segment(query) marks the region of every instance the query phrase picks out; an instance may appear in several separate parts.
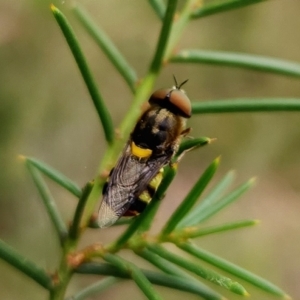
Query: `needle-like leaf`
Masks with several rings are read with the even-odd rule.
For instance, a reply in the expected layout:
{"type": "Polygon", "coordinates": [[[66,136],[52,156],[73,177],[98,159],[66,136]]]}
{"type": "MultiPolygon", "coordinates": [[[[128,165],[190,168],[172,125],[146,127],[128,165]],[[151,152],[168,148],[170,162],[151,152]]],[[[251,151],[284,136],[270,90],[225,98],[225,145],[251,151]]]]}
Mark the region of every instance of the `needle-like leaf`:
{"type": "Polygon", "coordinates": [[[89,194],[90,193],[93,186],[93,182],[88,182],[84,189],[77,205],[72,224],[71,225],[69,231],[69,235],[71,239],[78,239],[80,232],[82,228],[80,228],[81,220],[84,210],[89,194]]]}
{"type": "Polygon", "coordinates": [[[263,98],[259,99],[255,98],[244,98],[242,99],[229,99],[209,101],[193,102],[192,107],[193,114],[214,113],[242,112],[263,112],[286,111],[300,111],[300,98],[263,98]]]}
{"type": "Polygon", "coordinates": [[[201,265],[197,264],[169,251],[158,245],[148,245],[148,249],[167,260],[205,279],[209,281],[227,289],[237,294],[246,296],[248,293],[243,286],[227,277],[221,275],[216,272],[203,267],[201,265]]]}
{"type": "Polygon", "coordinates": [[[220,161],[219,157],[214,160],[199,179],[183,201],[169,219],[163,229],[162,228],[161,236],[165,236],[171,233],[175,228],[179,222],[183,219],[193,206],[198,199],[201,194],[212,178],[216,171],[220,161]]]}
{"type": "Polygon", "coordinates": [[[25,160],[27,164],[31,165],[37,169],[42,173],[64,188],[70,192],[75,196],[79,198],[81,196],[82,192],[81,188],[78,185],[63,174],[48,165],[47,164],[36,159],[31,157],[28,157],[20,156],[20,158],[25,160]]]}
{"type": "MultiPolygon", "coordinates": [[[[145,270],[141,269],[141,271],[144,275],[151,283],[162,286],[169,287],[173,289],[184,291],[198,295],[202,297],[203,293],[202,285],[194,282],[189,279],[154,271],[145,270]]],[[[78,267],[75,272],[82,274],[96,274],[101,275],[116,276],[122,278],[130,278],[130,274],[119,269],[109,264],[99,263],[85,263],[78,267]]],[[[212,297],[203,299],[207,300],[227,300],[221,296],[212,297]]]]}
{"type": "Polygon", "coordinates": [[[182,228],[189,225],[193,224],[193,220],[197,218],[200,213],[206,208],[217,202],[229,186],[232,184],[235,177],[235,172],[233,171],[229,171],[211,190],[209,194],[187,215],[178,225],[178,227],[182,228]]]}
{"type": "Polygon", "coordinates": [[[165,4],[164,4],[162,0],[148,0],[150,4],[160,19],[163,20],[166,10],[165,4]]]}
{"type": "Polygon", "coordinates": [[[47,272],[25,257],[20,254],[14,249],[10,246],[5,243],[0,239],[0,258],[2,259],[23,273],[27,276],[35,281],[47,290],[51,290],[53,288],[52,281],[51,277],[47,273],[47,272]]]}
{"type": "Polygon", "coordinates": [[[212,300],[217,299],[221,300],[222,299],[226,300],[221,295],[217,293],[213,290],[199,281],[194,277],[189,274],[182,269],[165,259],[154,253],[148,249],[146,248],[141,252],[137,252],[137,254],[154,265],[155,266],[160,269],[164,272],[171,275],[175,275],[179,277],[180,278],[185,278],[191,282],[197,284],[199,288],[199,292],[200,294],[202,290],[201,298],[202,297],[207,300],[212,300]]]}
{"type": "Polygon", "coordinates": [[[209,143],[213,140],[207,137],[199,137],[201,138],[188,139],[182,142],[180,145],[178,152],[176,153],[176,157],[178,157],[185,151],[193,150],[199,147],[209,144],[209,143]]]}
{"type": "Polygon", "coordinates": [[[66,299],[67,300],[83,300],[88,299],[88,297],[92,296],[99,293],[112,286],[121,281],[119,278],[111,277],[107,277],[103,279],[102,279],[99,281],[95,283],[94,283],[83,289],[74,295],[66,299]]]}
{"type": "Polygon", "coordinates": [[[244,221],[231,222],[231,223],[208,227],[204,228],[199,226],[185,227],[181,229],[178,229],[173,231],[171,236],[171,240],[176,243],[176,241],[190,239],[202,236],[207,235],[224,232],[226,231],[233,230],[250,226],[253,226],[259,224],[259,220],[242,220],[244,221]]]}
{"type": "Polygon", "coordinates": [[[178,245],[178,247],[192,255],[213,265],[220,269],[224,270],[229,273],[250,283],[262,289],[263,290],[275,295],[283,297],[285,299],[290,299],[290,297],[283,291],[273,284],[266,280],[248,271],[229,262],[198,247],[190,242],[186,242],[188,243],[183,243],[178,245]]]}
{"type": "Polygon", "coordinates": [[[130,275],[131,278],[135,281],[137,285],[149,300],[158,300],[162,299],[160,295],[155,290],[150,282],[144,274],[137,266],[132,263],[131,263],[116,255],[107,253],[103,257],[105,260],[121,270],[121,271],[126,272],[130,275]]]}
{"type": "Polygon", "coordinates": [[[56,230],[59,237],[60,242],[63,243],[68,234],[67,228],[59,212],[55,202],[51,194],[49,189],[38,170],[31,165],[31,164],[27,162],[27,167],[37,188],[42,199],[48,214],[56,230]]]}
{"type": "Polygon", "coordinates": [[[300,63],[273,58],[256,55],[247,54],[230,52],[213,51],[203,50],[182,50],[170,59],[171,62],[182,63],[191,63],[210,64],[220,66],[225,66],[243,68],[272,73],[288,76],[300,77],[300,63]]]}
{"type": "Polygon", "coordinates": [[[111,40],[104,31],[100,27],[100,26],[95,23],[84,9],[77,3],[73,10],[76,16],[82,24],[87,31],[96,42],[111,62],[116,68],[124,79],[130,88],[132,92],[135,92],[135,85],[137,81],[137,76],[133,68],[129,64],[124,57],[111,40]]]}
{"type": "Polygon", "coordinates": [[[254,4],[266,1],[267,0],[225,0],[219,1],[221,0],[214,0],[216,1],[211,1],[207,4],[206,4],[195,10],[192,16],[195,18],[198,18],[207,16],[222,12],[236,9],[248,6],[254,4]]]}
{"type": "Polygon", "coordinates": [[[89,68],[80,46],[76,36],[71,26],[62,12],[52,4],[51,9],[55,18],[63,33],[75,59],[84,80],[88,89],[92,99],[95,107],[100,118],[107,142],[110,144],[114,141],[114,129],[110,113],[105,105],[101,95],[97,87],[91,72],[89,68]]]}
{"type": "Polygon", "coordinates": [[[253,186],[255,182],[255,178],[252,178],[246,182],[227,195],[225,196],[216,203],[198,210],[196,207],[196,209],[199,213],[196,215],[193,214],[193,218],[189,218],[189,224],[185,221],[182,222],[178,227],[182,228],[183,224],[185,224],[185,226],[189,226],[198,224],[206,220],[214,215],[224,208],[240,198],[241,196],[253,186]]]}

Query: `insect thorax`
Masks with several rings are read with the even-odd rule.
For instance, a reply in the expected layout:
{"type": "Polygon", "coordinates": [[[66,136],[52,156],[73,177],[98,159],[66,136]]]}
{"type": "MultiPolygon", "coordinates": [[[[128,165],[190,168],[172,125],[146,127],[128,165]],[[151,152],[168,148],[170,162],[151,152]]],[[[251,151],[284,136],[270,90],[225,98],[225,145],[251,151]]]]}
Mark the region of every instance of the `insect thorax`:
{"type": "Polygon", "coordinates": [[[158,155],[172,148],[176,147],[180,134],[184,127],[185,122],[183,118],[179,116],[174,114],[166,109],[155,106],[148,109],[141,117],[138,122],[131,135],[133,142],[138,146],[145,149],[151,149],[153,153],[153,156],[158,155]]]}

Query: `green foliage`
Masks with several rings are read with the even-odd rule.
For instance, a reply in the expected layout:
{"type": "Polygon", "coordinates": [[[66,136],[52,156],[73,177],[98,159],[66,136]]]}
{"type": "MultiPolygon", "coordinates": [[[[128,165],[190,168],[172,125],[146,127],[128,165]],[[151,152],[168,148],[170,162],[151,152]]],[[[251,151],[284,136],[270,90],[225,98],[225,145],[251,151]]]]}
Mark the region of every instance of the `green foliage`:
{"type": "MultiPolygon", "coordinates": [[[[168,188],[176,174],[176,163],[165,168],[164,178],[153,199],[143,214],[132,220],[124,220],[129,224],[115,241],[104,245],[95,244],[83,249],[78,249],[78,244],[87,227],[96,227],[93,215],[95,207],[101,196],[101,192],[105,179],[102,175],[116,160],[140,112],[140,105],[147,99],[164,64],[171,63],[216,64],[257,70],[287,76],[299,77],[300,71],[299,64],[258,56],[197,50],[183,50],[173,55],[174,47],[187,24],[200,18],[221,12],[262,2],[258,0],[241,0],[211,1],[207,4],[200,5],[198,0],[187,0],[181,11],[177,12],[177,0],[168,0],[166,6],[161,0],[150,0],[150,4],[157,14],[162,24],[155,52],[146,75],[138,81],[136,73],[104,31],[100,29],[83,9],[77,5],[73,11],[78,20],[103,51],[128,85],[133,94],[132,105],[120,126],[120,138],[116,138],[110,114],[95,82],[75,34],[62,12],[52,5],[52,12],[64,35],[81,73],[100,119],[107,143],[107,150],[99,166],[98,173],[94,182],[89,182],[83,190],[65,176],[44,163],[30,157],[22,157],[28,168],[59,238],[62,250],[60,263],[52,275],[21,255],[0,240],[0,257],[49,291],[49,300],[61,300],[65,298],[65,292],[74,273],[106,275],[107,277],[73,295],[71,299],[85,299],[90,296],[116,284],[124,278],[132,279],[148,299],[163,299],[153,285],[160,285],[196,294],[205,299],[226,299],[216,291],[198,280],[197,276],[240,295],[248,295],[248,291],[239,283],[219,273],[201,265],[201,260],[205,262],[274,295],[288,298],[286,293],[271,283],[239,267],[196,246],[191,240],[201,236],[233,230],[257,224],[257,220],[245,220],[206,228],[200,223],[211,217],[236,200],[253,185],[253,178],[225,195],[225,190],[233,183],[233,173],[229,172],[198,205],[194,205],[210,182],[218,168],[219,158],[215,159],[207,168],[158,234],[152,235],[150,231],[153,219],[168,188]],[[63,221],[42,175],[48,177],[78,198],[78,203],[69,229],[63,221]],[[128,249],[157,267],[157,271],[144,270],[134,263],[122,258],[121,249],[128,249]],[[165,243],[171,243],[191,256],[193,260],[175,253],[166,247],[165,243]]],[[[296,111],[300,109],[299,99],[242,99],[224,100],[209,102],[193,102],[193,114],[260,111],[296,111]]],[[[182,142],[177,157],[184,152],[202,146],[212,141],[208,138],[197,138],[182,142]]]]}

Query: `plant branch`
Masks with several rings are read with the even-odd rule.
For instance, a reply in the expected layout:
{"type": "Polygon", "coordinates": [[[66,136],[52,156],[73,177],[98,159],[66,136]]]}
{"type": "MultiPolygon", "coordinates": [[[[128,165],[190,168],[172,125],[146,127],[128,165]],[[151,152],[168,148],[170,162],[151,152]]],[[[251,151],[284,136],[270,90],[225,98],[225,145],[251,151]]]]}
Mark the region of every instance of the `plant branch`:
{"type": "Polygon", "coordinates": [[[69,237],[72,239],[78,239],[81,229],[80,223],[81,225],[81,220],[84,210],[87,200],[93,186],[93,183],[89,181],[83,190],[82,195],[77,205],[72,224],[71,225],[69,231],[69,237]]]}
{"type": "Polygon", "coordinates": [[[177,0],[168,0],[166,12],[164,18],[162,27],[157,45],[156,51],[151,64],[150,69],[150,73],[157,74],[161,68],[165,51],[168,44],[170,34],[176,9],[177,4],[177,0]]]}
{"type": "Polygon", "coordinates": [[[198,4],[200,0],[187,0],[182,10],[175,20],[174,19],[174,23],[167,48],[165,53],[164,60],[167,62],[170,58],[179,40],[182,36],[183,32],[185,28],[188,24],[191,18],[191,15],[193,11],[198,4]]]}

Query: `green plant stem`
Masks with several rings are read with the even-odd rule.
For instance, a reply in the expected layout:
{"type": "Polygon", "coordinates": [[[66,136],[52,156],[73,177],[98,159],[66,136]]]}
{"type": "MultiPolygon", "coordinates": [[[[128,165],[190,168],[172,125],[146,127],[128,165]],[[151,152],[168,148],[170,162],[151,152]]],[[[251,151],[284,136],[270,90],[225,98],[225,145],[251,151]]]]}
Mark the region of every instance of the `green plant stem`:
{"type": "Polygon", "coordinates": [[[105,179],[100,177],[99,175],[95,178],[93,187],[86,200],[85,205],[83,208],[83,213],[82,211],[81,216],[80,220],[81,220],[79,227],[84,228],[86,227],[90,224],[91,218],[95,209],[96,204],[98,203],[101,198],[102,192],[102,188],[105,181],[105,179]]]}
{"type": "Polygon", "coordinates": [[[266,1],[267,0],[215,0],[217,1],[212,1],[208,4],[202,6],[193,12],[193,18],[196,18],[203,17],[230,10],[231,10],[244,7],[253,4],[266,1]]]}
{"type": "Polygon", "coordinates": [[[78,239],[74,239],[68,238],[64,244],[63,250],[63,254],[57,271],[55,275],[56,283],[53,289],[51,290],[50,295],[50,300],[63,300],[69,283],[72,277],[74,270],[72,265],[71,264],[72,258],[71,260],[72,255],[75,251],[78,243],[79,241],[78,239]]]}
{"type": "Polygon", "coordinates": [[[180,14],[174,21],[174,23],[167,48],[165,53],[164,60],[167,61],[169,60],[179,40],[182,35],[185,28],[188,24],[190,20],[191,16],[192,13],[195,7],[198,4],[199,0],[187,0],[180,14]]]}
{"type": "Polygon", "coordinates": [[[289,299],[289,296],[283,291],[273,284],[266,280],[250,272],[227,261],[206,251],[202,249],[190,242],[185,243],[181,243],[177,245],[181,249],[198,258],[205,261],[210,264],[216,266],[216,267],[236,276],[262,289],[263,290],[278,296],[280,296],[286,299],[289,299]]]}
{"type": "Polygon", "coordinates": [[[56,289],[51,290],[50,295],[50,300],[63,300],[69,283],[71,279],[72,273],[70,269],[66,267],[60,267],[59,276],[58,275],[59,280],[59,284],[54,288],[56,289]]]}
{"type": "Polygon", "coordinates": [[[157,45],[156,51],[150,67],[149,72],[154,74],[158,74],[161,68],[165,51],[169,41],[169,38],[173,22],[175,11],[176,13],[177,0],[168,0],[166,11],[164,18],[162,27],[157,45]]]}
{"type": "Polygon", "coordinates": [[[77,205],[72,224],[71,225],[69,231],[69,237],[72,239],[78,239],[81,231],[80,223],[81,225],[81,220],[84,210],[89,194],[93,186],[93,183],[89,181],[83,190],[82,195],[77,205]]]}
{"type": "Polygon", "coordinates": [[[286,111],[300,111],[300,98],[263,98],[259,99],[249,98],[243,98],[241,99],[229,99],[209,101],[197,102],[193,102],[192,107],[192,111],[194,114],[205,113],[217,113],[240,112],[263,112],[286,111]]]}
{"type": "Polygon", "coordinates": [[[300,64],[296,62],[277,59],[263,56],[246,54],[233,52],[227,52],[207,50],[183,50],[170,58],[170,62],[181,63],[193,63],[210,64],[220,66],[225,66],[243,68],[259,71],[273,73],[287,76],[300,77],[300,64]]]}
{"type": "MultiPolygon", "coordinates": [[[[7,262],[9,264],[17,269],[46,289],[50,291],[53,287],[52,279],[47,273],[47,272],[38,266],[33,262],[21,255],[13,248],[1,240],[0,241],[0,258],[7,262]]],[[[1,275],[4,276],[4,274],[1,275]]]]}
{"type": "Polygon", "coordinates": [[[151,62],[148,73],[137,88],[136,92],[135,97],[129,111],[120,125],[119,133],[120,139],[114,146],[112,150],[113,154],[112,157],[115,157],[115,153],[119,153],[121,147],[124,143],[124,139],[127,139],[129,135],[141,112],[140,106],[148,99],[153,88],[154,83],[160,71],[163,64],[164,55],[168,46],[169,40],[170,35],[176,9],[177,0],[168,0],[166,12],[164,16],[163,23],[159,37],[155,53],[151,62]]]}
{"type": "Polygon", "coordinates": [[[152,91],[154,83],[158,75],[159,74],[148,73],[137,88],[136,93],[131,106],[128,112],[121,123],[119,127],[119,138],[114,145],[114,147],[112,150],[114,159],[120,151],[124,145],[124,141],[128,139],[129,135],[137,121],[142,112],[141,105],[147,101],[152,91]]]}
{"type": "Polygon", "coordinates": [[[76,36],[72,28],[66,18],[61,11],[57,9],[54,5],[51,5],[51,9],[57,22],[61,29],[71,50],[77,64],[84,80],[88,89],[96,109],[100,118],[105,135],[107,141],[110,145],[114,139],[114,128],[110,114],[104,103],[104,102],[95,82],[82,51],[76,36]]]}
{"type": "Polygon", "coordinates": [[[91,36],[96,42],[124,79],[130,88],[132,92],[135,92],[135,85],[137,81],[136,73],[110,39],[102,29],[97,25],[95,23],[84,9],[80,6],[77,3],[73,10],[76,16],[91,36]]]}

